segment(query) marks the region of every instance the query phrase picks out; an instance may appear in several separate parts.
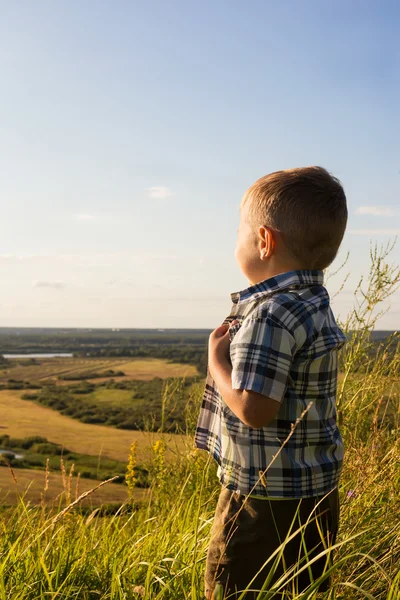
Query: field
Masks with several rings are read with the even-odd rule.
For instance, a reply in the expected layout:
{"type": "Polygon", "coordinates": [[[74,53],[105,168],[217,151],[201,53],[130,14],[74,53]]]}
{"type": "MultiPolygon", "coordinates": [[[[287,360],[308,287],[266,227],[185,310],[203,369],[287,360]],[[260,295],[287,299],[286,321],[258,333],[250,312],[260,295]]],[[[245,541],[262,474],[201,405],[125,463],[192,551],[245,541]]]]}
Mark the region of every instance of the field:
{"type": "MultiPolygon", "coordinates": [[[[0,372],[0,384],[12,379],[19,381],[26,381],[43,383],[50,379],[59,384],[66,383],[59,377],[70,376],[78,376],[90,372],[99,374],[110,369],[124,372],[125,376],[116,378],[120,380],[127,379],[144,380],[150,380],[156,377],[162,378],[175,377],[195,377],[198,373],[195,366],[188,364],[173,363],[160,359],[114,359],[58,358],[51,358],[45,359],[41,358],[33,361],[29,359],[17,359],[10,361],[9,366],[0,372]]],[[[102,381],[96,378],[96,382],[102,381]]]]}
{"type": "MultiPolygon", "coordinates": [[[[13,439],[27,439],[38,436],[71,452],[95,458],[100,467],[108,458],[126,465],[132,443],[136,442],[136,458],[138,466],[146,470],[154,456],[153,446],[157,440],[164,440],[168,448],[165,457],[166,462],[175,461],[177,454],[190,450],[190,443],[184,436],[162,433],[117,429],[113,427],[81,422],[36,402],[22,399],[24,392],[17,389],[2,389],[0,393],[0,410],[2,417],[0,428],[0,436],[8,435],[13,439]]],[[[173,363],[160,359],[124,359],[50,358],[33,361],[29,359],[11,360],[1,374],[1,384],[13,386],[25,381],[26,391],[38,385],[47,387],[49,381],[61,389],[93,383],[93,391],[80,397],[83,404],[108,407],[112,412],[117,407],[130,411],[134,406],[146,413],[151,407],[146,405],[146,397],[134,398],[132,389],[110,389],[104,386],[109,380],[118,381],[120,385],[135,386],[135,382],[151,383],[151,379],[186,377],[197,375],[197,369],[193,365],[173,363]],[[114,378],[97,376],[110,371],[117,373],[125,373],[114,378]],[[90,379],[87,374],[96,374],[96,378],[90,379]]],[[[14,468],[14,473],[18,483],[17,488],[3,460],[0,460],[0,504],[17,502],[19,495],[27,488],[26,499],[35,503],[41,499],[44,464],[36,466],[38,470],[14,468]]],[[[91,495],[90,502],[96,504],[110,503],[121,504],[128,498],[126,485],[112,484],[91,495]]],[[[46,504],[63,492],[63,478],[58,464],[57,471],[51,471],[49,492],[45,496],[46,504]]],[[[95,487],[97,481],[81,479],[80,486],[82,491],[95,487]]],[[[143,496],[144,489],[136,489],[134,494],[135,500],[143,496]]],[[[77,465],[76,473],[84,469],[93,473],[93,467],[87,468],[77,465]]],[[[72,463],[65,457],[66,465],[72,463]]],[[[58,459],[52,457],[52,465],[58,459]]]]}
{"type": "MultiPolygon", "coordinates": [[[[14,438],[25,438],[33,436],[40,436],[66,447],[71,451],[97,456],[100,462],[102,457],[109,457],[126,463],[131,443],[136,441],[138,461],[144,464],[152,458],[153,452],[152,447],[156,439],[165,438],[171,443],[171,436],[137,432],[120,431],[110,428],[80,423],[47,408],[28,401],[20,400],[21,392],[3,389],[0,393],[0,411],[3,416],[0,428],[0,435],[7,434],[14,438]]],[[[56,380],[59,385],[71,383],[57,378],[66,375],[79,375],[86,372],[100,373],[108,369],[120,370],[124,369],[125,376],[117,379],[128,379],[149,380],[155,377],[184,376],[188,374],[197,374],[194,366],[174,364],[160,359],[140,359],[132,360],[108,359],[51,358],[38,361],[32,365],[29,358],[11,362],[11,367],[1,373],[0,382],[10,379],[44,383],[48,379],[56,380]]],[[[14,469],[15,482],[8,468],[3,465],[0,469],[0,504],[16,504],[22,495],[26,501],[40,504],[45,484],[45,472],[31,469],[14,469]]],[[[84,500],[84,504],[97,505],[115,503],[120,504],[127,500],[127,487],[119,484],[107,484],[84,500]]],[[[65,482],[61,473],[51,472],[48,478],[48,490],[43,496],[47,505],[65,498],[65,482]]],[[[99,390],[98,401],[106,400],[118,403],[130,393],[123,390],[99,390]]],[[[97,482],[81,478],[79,482],[79,494],[89,490],[96,486],[97,482]]],[[[135,492],[135,499],[141,499],[147,491],[137,488],[135,492]]],[[[71,491],[75,494],[77,478],[73,477],[71,484],[71,491]]],[[[182,447],[182,441],[177,435],[174,442],[182,447]]],[[[99,378],[95,382],[100,383],[103,379],[99,378]]],[[[169,451],[167,459],[173,454],[169,451]]]]}
{"type": "MultiPolygon", "coordinates": [[[[107,363],[115,359],[116,363],[139,358],[145,360],[161,359],[165,362],[180,364],[191,365],[202,375],[206,374],[207,360],[206,348],[209,331],[205,330],[165,330],[123,329],[119,330],[103,329],[94,330],[88,329],[44,329],[0,328],[0,356],[6,354],[15,355],[72,353],[76,359],[86,361],[99,359],[107,363]]],[[[50,364],[49,376],[52,369],[50,364]]]]}
{"type": "Polygon", "coordinates": [[[38,405],[33,402],[20,399],[21,392],[10,390],[2,390],[0,394],[0,412],[2,416],[0,428],[0,435],[5,434],[15,437],[43,436],[52,442],[63,445],[73,451],[96,456],[106,456],[122,461],[127,461],[131,444],[136,440],[138,463],[143,464],[152,459],[153,453],[152,446],[157,439],[164,439],[168,444],[169,450],[167,457],[173,457],[175,452],[180,451],[187,446],[186,436],[148,432],[119,430],[109,427],[82,423],[74,419],[61,415],[57,411],[38,405]]]}

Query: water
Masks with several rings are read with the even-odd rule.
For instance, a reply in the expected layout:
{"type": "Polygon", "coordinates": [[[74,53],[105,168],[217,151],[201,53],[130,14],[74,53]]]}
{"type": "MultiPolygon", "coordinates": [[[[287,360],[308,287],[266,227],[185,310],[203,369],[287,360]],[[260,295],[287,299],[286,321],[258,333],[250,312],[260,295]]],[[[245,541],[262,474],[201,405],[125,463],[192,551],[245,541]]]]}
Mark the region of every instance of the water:
{"type": "Polygon", "coordinates": [[[44,353],[40,354],[3,354],[4,358],[9,359],[16,359],[43,358],[53,358],[57,357],[64,358],[72,358],[74,354],[70,353],[44,353]]]}
{"type": "Polygon", "coordinates": [[[17,454],[10,450],[4,449],[0,449],[0,454],[9,454],[13,455],[15,459],[22,459],[23,457],[23,455],[17,454]]]}

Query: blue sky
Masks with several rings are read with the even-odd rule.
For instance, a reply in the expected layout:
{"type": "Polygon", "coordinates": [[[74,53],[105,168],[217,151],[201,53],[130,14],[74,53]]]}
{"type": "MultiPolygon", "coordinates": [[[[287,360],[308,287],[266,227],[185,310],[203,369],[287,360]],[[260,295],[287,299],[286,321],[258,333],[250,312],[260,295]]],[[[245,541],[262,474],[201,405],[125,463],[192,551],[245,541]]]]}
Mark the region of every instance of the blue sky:
{"type": "MultiPolygon", "coordinates": [[[[315,164],[325,166],[343,181],[349,202],[349,225],[337,263],[350,251],[348,266],[328,283],[334,293],[348,271],[351,277],[333,305],[342,318],[351,307],[357,279],[368,272],[370,242],[386,243],[400,233],[400,9],[397,2],[334,1],[230,2],[159,1],[34,2],[21,0],[18,4],[1,1],[0,38],[1,105],[0,118],[0,265],[3,283],[0,304],[0,326],[167,327],[214,327],[230,310],[229,293],[247,286],[234,261],[239,201],[246,188],[258,177],[278,169],[315,164]]],[[[380,322],[380,328],[400,328],[400,293],[392,297],[390,312],[380,322]]],[[[400,262],[400,240],[392,254],[392,262],[400,262]]]]}

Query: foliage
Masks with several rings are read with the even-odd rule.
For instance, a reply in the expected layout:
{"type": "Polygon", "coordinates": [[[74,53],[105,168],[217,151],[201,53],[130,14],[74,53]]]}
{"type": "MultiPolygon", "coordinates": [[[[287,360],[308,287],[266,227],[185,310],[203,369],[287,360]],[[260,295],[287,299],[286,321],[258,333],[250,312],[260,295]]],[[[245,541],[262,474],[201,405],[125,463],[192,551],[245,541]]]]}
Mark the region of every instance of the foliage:
{"type": "Polygon", "coordinates": [[[122,429],[139,430],[147,429],[154,431],[185,431],[187,423],[186,419],[187,405],[192,396],[192,388],[195,380],[191,378],[176,378],[164,380],[159,378],[155,378],[150,381],[137,380],[117,381],[111,380],[106,383],[96,385],[85,381],[77,385],[64,386],[48,385],[38,392],[23,394],[22,399],[35,401],[85,423],[104,424],[122,429]],[[129,401],[118,403],[111,401],[98,402],[96,395],[96,389],[99,393],[102,389],[117,390],[128,390],[132,392],[129,401]]]}
{"type": "Polygon", "coordinates": [[[99,371],[87,371],[76,373],[72,373],[58,376],[60,380],[71,381],[91,379],[109,378],[116,377],[122,377],[126,375],[122,370],[114,371],[112,368],[107,370],[98,372],[99,371]]]}
{"type": "Polygon", "coordinates": [[[0,390],[6,390],[4,389],[15,390],[24,390],[41,389],[42,386],[39,384],[21,380],[17,380],[10,378],[6,383],[0,384],[0,390]]]}

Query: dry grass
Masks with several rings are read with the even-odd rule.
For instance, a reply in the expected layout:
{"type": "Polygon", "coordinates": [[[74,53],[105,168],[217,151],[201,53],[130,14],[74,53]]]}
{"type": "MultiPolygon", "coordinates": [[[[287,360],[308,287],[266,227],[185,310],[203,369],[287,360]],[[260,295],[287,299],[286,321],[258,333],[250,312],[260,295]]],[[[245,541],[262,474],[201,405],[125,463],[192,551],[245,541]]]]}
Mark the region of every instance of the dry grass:
{"type": "Polygon", "coordinates": [[[0,427],[0,434],[7,434],[13,437],[23,438],[30,436],[42,436],[55,443],[61,444],[73,452],[98,456],[100,455],[126,462],[132,442],[137,440],[137,456],[139,464],[144,464],[153,457],[152,445],[156,439],[164,438],[170,449],[166,457],[168,461],[173,459],[175,450],[185,448],[185,436],[180,435],[151,433],[146,432],[122,430],[100,425],[85,424],[71,418],[61,415],[57,412],[28,400],[22,400],[20,396],[23,392],[5,390],[0,392],[0,412],[2,416],[0,427]]]}
{"type": "MultiPolygon", "coordinates": [[[[11,505],[16,504],[21,496],[33,504],[40,504],[46,481],[46,472],[27,469],[14,469],[14,474],[17,482],[15,483],[11,474],[7,467],[0,467],[0,504],[5,505],[11,505]]],[[[122,503],[127,501],[127,487],[123,484],[115,484],[111,483],[96,491],[82,503],[97,505],[115,503],[122,503]]],[[[59,500],[64,491],[63,478],[62,474],[53,472],[49,474],[48,489],[44,494],[44,499],[47,504],[53,504],[59,500]]],[[[86,479],[79,479],[78,495],[88,491],[96,486],[97,482],[86,479]]],[[[144,497],[146,491],[142,489],[135,489],[134,497],[137,501],[144,497]]],[[[71,484],[71,492],[72,498],[75,498],[77,477],[72,477],[71,484]]]]}

